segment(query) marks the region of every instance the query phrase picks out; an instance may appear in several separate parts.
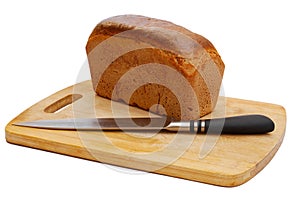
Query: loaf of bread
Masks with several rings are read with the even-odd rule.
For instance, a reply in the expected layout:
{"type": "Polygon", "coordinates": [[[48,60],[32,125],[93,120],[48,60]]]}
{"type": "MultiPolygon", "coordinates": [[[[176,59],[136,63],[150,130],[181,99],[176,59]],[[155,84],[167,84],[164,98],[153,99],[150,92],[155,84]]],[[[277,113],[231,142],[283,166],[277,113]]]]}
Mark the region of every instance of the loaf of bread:
{"type": "Polygon", "coordinates": [[[96,26],[89,37],[86,48],[93,86],[96,93],[103,97],[118,101],[163,115],[167,115],[176,120],[187,120],[196,119],[211,112],[215,107],[218,97],[224,70],[224,65],[217,51],[211,43],[205,38],[182,27],[174,24],[170,22],[137,15],[122,15],[105,19],[96,26]]]}

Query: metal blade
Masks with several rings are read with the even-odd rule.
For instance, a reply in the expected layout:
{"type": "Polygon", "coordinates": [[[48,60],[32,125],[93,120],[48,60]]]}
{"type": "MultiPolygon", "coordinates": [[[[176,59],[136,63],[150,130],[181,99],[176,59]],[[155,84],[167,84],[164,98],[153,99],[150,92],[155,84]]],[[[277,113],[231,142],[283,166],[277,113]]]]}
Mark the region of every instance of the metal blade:
{"type": "Polygon", "coordinates": [[[167,118],[163,117],[161,118],[73,118],[69,119],[47,120],[42,120],[22,122],[14,123],[14,125],[19,126],[37,128],[49,129],[62,130],[161,130],[171,122],[167,118]]]}

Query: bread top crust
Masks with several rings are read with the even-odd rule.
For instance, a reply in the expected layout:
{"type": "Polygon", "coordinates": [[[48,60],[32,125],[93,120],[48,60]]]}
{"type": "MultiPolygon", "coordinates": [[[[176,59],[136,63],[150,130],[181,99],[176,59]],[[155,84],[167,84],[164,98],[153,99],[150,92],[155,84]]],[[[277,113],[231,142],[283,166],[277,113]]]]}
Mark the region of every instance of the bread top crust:
{"type": "Polygon", "coordinates": [[[119,37],[125,37],[132,38],[137,41],[148,44],[155,48],[161,49],[162,51],[177,55],[186,62],[185,67],[188,62],[194,66],[181,69],[191,75],[195,73],[197,69],[201,68],[207,61],[212,59],[217,66],[222,76],[223,75],[224,65],[217,51],[210,41],[202,36],[192,32],[185,28],[170,22],[138,15],[121,15],[117,16],[111,17],[100,22],[94,29],[89,38],[86,49],[88,54],[91,52],[96,45],[107,38],[116,35],[119,37]]]}

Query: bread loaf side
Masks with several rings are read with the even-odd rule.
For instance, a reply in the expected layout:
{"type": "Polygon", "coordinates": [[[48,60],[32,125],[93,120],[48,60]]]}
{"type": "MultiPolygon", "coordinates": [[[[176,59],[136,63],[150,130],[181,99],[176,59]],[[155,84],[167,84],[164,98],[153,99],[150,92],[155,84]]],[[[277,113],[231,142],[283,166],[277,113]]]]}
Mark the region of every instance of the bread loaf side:
{"type": "Polygon", "coordinates": [[[177,120],[187,120],[196,119],[211,112],[215,108],[224,71],[224,65],[217,51],[211,43],[205,38],[182,27],[166,21],[135,15],[123,15],[109,18],[101,22],[95,27],[88,40],[86,48],[94,90],[100,96],[141,108],[159,114],[167,115],[177,120]]]}

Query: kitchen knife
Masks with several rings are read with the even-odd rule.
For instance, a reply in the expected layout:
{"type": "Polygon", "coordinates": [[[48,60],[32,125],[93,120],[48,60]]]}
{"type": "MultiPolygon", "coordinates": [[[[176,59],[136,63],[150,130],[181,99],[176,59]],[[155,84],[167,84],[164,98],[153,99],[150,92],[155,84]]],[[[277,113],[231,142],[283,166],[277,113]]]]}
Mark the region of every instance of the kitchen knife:
{"type": "Polygon", "coordinates": [[[65,130],[85,130],[89,131],[102,130],[112,130],[151,131],[156,131],[165,130],[175,132],[179,131],[181,132],[204,133],[215,133],[238,134],[259,134],[271,132],[273,131],[275,126],[273,121],[269,118],[263,115],[242,115],[244,116],[239,116],[223,118],[207,119],[184,121],[173,121],[166,117],[158,118],[75,118],[52,120],[40,120],[14,123],[14,125],[19,126],[48,129],[65,130]]]}

